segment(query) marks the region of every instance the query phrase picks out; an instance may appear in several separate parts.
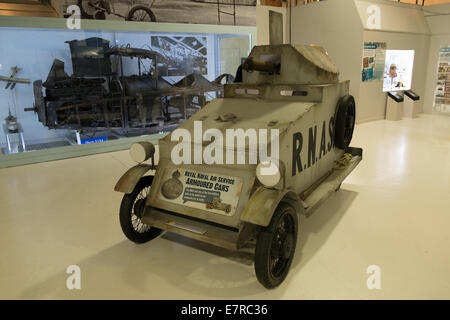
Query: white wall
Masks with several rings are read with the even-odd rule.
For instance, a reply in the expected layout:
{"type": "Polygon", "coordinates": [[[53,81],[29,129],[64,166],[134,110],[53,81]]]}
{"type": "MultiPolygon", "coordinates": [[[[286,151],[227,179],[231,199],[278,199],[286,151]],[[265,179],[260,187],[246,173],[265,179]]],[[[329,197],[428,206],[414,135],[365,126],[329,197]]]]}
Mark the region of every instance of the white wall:
{"type": "MultiPolygon", "coordinates": [[[[332,60],[340,70],[340,80],[350,80],[350,92],[358,102],[360,93],[360,86],[363,36],[362,25],[356,8],[354,4],[353,0],[330,0],[292,8],[291,17],[291,38],[293,44],[316,44],[324,47],[332,60]],[[355,48],[361,48],[361,50],[355,50],[355,48]]],[[[365,117],[363,108],[357,108],[357,119],[365,117]]],[[[260,31],[258,27],[258,35],[260,31]]]]}
{"type": "MultiPolygon", "coordinates": [[[[421,111],[424,100],[427,66],[430,37],[430,30],[423,14],[422,8],[418,6],[406,4],[376,0],[355,0],[355,4],[358,10],[364,29],[364,42],[387,42],[387,50],[414,50],[415,54],[413,70],[412,86],[411,89],[422,97],[418,104],[421,111]],[[380,30],[373,30],[368,22],[374,11],[369,8],[374,5],[380,9],[380,30]]],[[[364,108],[364,117],[360,118],[360,121],[368,121],[381,119],[385,118],[386,94],[382,92],[382,81],[372,81],[370,82],[361,82],[359,106],[364,108]]]]}
{"type": "MultiPolygon", "coordinates": [[[[376,6],[380,13],[380,30],[387,32],[410,33],[425,34],[429,33],[428,25],[423,16],[422,8],[423,7],[409,4],[383,0],[353,0],[359,13],[360,19],[364,29],[371,29],[371,22],[374,21],[369,18],[373,15],[373,6],[376,6]]],[[[337,0],[329,0],[333,2],[337,0]]]]}
{"type": "MultiPolygon", "coordinates": [[[[291,20],[292,44],[317,44],[323,46],[339,69],[341,80],[350,80],[350,93],[355,96],[357,103],[357,121],[361,122],[381,119],[385,117],[386,94],[382,92],[382,81],[366,82],[361,81],[363,46],[365,42],[387,42],[387,49],[408,50],[415,50],[415,56],[412,85],[412,90],[418,93],[421,97],[420,105],[424,112],[431,112],[439,47],[450,43],[450,19],[448,15],[442,15],[425,18],[427,14],[424,10],[428,11],[433,10],[439,13],[450,12],[450,5],[431,6],[424,7],[384,0],[329,0],[296,7],[286,14],[291,20]],[[380,29],[375,30],[371,29],[370,18],[373,13],[373,5],[380,11],[380,29]]],[[[267,21],[257,16],[258,37],[263,39],[267,38],[268,29],[263,24],[267,21]]]]}
{"type": "MultiPolygon", "coordinates": [[[[422,111],[423,99],[425,92],[425,88],[428,56],[430,37],[427,35],[376,31],[364,31],[364,42],[386,42],[388,50],[415,50],[413,73],[411,90],[420,95],[419,107],[422,111]]],[[[386,94],[382,92],[383,81],[373,81],[369,82],[362,82],[359,104],[361,106],[370,106],[365,108],[364,117],[361,121],[368,121],[382,119],[385,117],[386,94]]]]}

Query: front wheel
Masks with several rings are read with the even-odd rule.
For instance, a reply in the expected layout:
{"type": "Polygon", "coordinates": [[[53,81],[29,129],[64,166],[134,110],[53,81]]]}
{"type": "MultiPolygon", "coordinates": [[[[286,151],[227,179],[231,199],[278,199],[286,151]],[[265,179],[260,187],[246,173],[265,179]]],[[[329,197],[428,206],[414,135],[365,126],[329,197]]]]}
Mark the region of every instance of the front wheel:
{"type": "Polygon", "coordinates": [[[156,22],[156,18],[152,10],[145,6],[141,5],[137,5],[132,8],[131,9],[128,14],[126,20],[129,21],[133,21],[152,22],[156,22]]]}
{"type": "Polygon", "coordinates": [[[149,194],[153,179],[153,176],[146,176],[141,178],[134,189],[130,194],[125,194],[122,200],[119,217],[120,219],[120,224],[123,232],[128,239],[138,244],[147,242],[155,238],[161,234],[162,230],[147,225],[141,222],[144,211],[147,198],[149,194]]]}
{"type": "Polygon", "coordinates": [[[296,246],[298,227],[298,219],[295,210],[289,205],[285,203],[281,203],[277,208],[268,227],[265,228],[258,234],[255,252],[255,270],[258,281],[265,287],[269,289],[275,288],[283,282],[289,271],[294,255],[296,246]]]}

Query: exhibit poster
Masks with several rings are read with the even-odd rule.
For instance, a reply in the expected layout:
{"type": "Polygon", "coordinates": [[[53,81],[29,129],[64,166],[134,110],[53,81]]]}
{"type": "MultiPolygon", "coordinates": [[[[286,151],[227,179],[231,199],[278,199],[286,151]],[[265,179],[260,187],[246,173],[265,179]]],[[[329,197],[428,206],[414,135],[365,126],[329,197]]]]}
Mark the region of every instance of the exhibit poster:
{"type": "Polygon", "coordinates": [[[235,213],[242,188],[243,182],[241,178],[232,176],[213,174],[180,168],[168,167],[165,172],[162,181],[164,181],[160,191],[157,196],[160,200],[201,210],[207,210],[213,213],[231,216],[235,213]]]}
{"type": "Polygon", "coordinates": [[[410,90],[411,88],[412,77],[414,60],[414,50],[387,50],[384,71],[384,75],[383,92],[396,91],[401,91],[410,90]]]}
{"type": "Polygon", "coordinates": [[[450,113],[450,46],[446,47],[441,47],[439,54],[439,59],[435,93],[434,105],[433,109],[435,112],[450,113]]]}
{"type": "Polygon", "coordinates": [[[166,76],[183,76],[194,73],[203,75],[207,75],[208,71],[207,67],[208,63],[208,49],[208,39],[206,36],[196,35],[168,35],[166,36],[150,36],[151,49],[159,53],[160,53],[165,62],[162,74],[166,76]]]}
{"type": "Polygon", "coordinates": [[[383,80],[383,76],[385,61],[387,44],[384,42],[365,42],[364,45],[363,57],[362,74],[362,82],[373,81],[379,81],[383,80]]]}
{"type": "Polygon", "coordinates": [[[62,16],[68,15],[67,8],[72,5],[79,5],[82,19],[139,21],[153,22],[188,23],[229,25],[252,26],[256,26],[256,0],[222,0],[218,1],[204,0],[112,0],[108,1],[82,0],[63,0],[62,11],[62,16]]]}

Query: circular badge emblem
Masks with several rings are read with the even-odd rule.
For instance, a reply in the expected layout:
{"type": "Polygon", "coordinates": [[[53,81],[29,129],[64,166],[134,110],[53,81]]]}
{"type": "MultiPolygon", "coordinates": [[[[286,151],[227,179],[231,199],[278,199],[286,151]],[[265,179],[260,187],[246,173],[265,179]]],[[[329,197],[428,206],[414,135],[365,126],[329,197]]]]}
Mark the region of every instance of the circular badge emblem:
{"type": "Polygon", "coordinates": [[[172,174],[172,178],[171,178],[164,182],[161,189],[161,193],[162,193],[164,197],[170,200],[173,200],[177,198],[182,194],[183,190],[183,185],[181,181],[179,180],[180,174],[178,170],[177,170],[172,174]]]}

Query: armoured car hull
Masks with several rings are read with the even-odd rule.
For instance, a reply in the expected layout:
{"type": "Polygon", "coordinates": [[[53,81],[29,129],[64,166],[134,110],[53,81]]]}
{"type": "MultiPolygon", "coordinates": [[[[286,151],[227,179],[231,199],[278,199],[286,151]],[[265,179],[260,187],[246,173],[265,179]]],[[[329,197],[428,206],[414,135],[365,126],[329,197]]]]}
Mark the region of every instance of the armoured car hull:
{"type": "MultiPolygon", "coordinates": [[[[349,81],[338,81],[338,71],[322,48],[306,46],[276,45],[255,47],[243,66],[243,82],[226,85],[224,98],[214,100],[181,125],[178,130],[192,134],[193,138],[185,139],[174,133],[159,141],[159,163],[151,185],[151,189],[139,214],[139,221],[149,227],[153,238],[158,230],[166,230],[232,250],[239,250],[252,240],[256,240],[255,267],[258,279],[266,288],[273,288],[280,284],[286,276],[293,258],[298,229],[297,212],[309,216],[315,207],[339,189],[342,182],[362,159],[362,149],[349,147],[353,132],[355,117],[355,101],[349,94],[349,81]],[[268,178],[261,175],[262,155],[260,149],[263,145],[276,163],[275,170],[268,178]],[[215,144],[214,163],[207,165],[202,161],[205,149],[215,144]],[[261,135],[257,136],[257,148],[252,142],[252,131],[267,134],[265,143],[261,135]],[[214,132],[216,139],[204,139],[204,132],[214,132]],[[217,145],[218,137],[225,137],[225,143],[217,145]],[[183,153],[182,164],[174,155],[183,153]],[[240,158],[243,153],[245,161],[229,162],[240,158]]],[[[129,172],[119,182],[115,189],[129,194],[135,191],[133,182],[125,186],[133,174],[129,172]]],[[[140,164],[142,171],[152,166],[140,164]]]]}

